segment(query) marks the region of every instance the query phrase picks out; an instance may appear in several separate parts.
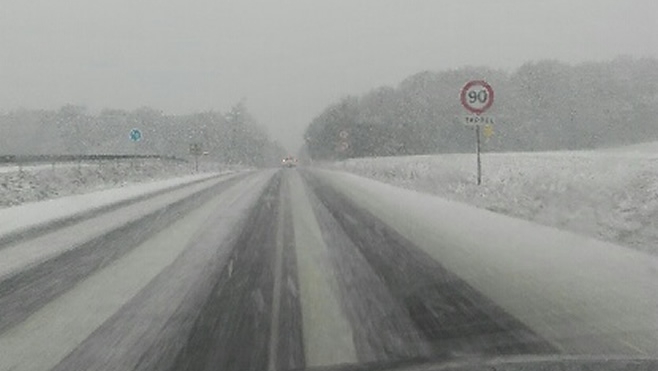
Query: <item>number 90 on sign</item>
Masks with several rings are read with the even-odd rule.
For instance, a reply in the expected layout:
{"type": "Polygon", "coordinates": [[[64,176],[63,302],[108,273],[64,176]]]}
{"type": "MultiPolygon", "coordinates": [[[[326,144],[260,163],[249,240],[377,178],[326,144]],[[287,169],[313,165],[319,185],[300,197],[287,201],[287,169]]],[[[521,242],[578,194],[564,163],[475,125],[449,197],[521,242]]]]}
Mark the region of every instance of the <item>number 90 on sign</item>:
{"type": "Polygon", "coordinates": [[[475,80],[469,82],[462,88],[460,96],[462,105],[469,111],[477,115],[481,114],[491,107],[493,103],[494,95],[493,90],[489,84],[481,80],[475,80]]]}
{"type": "Polygon", "coordinates": [[[470,90],[467,95],[468,97],[468,103],[473,106],[474,105],[485,105],[488,100],[488,92],[484,89],[483,89],[479,91],[474,90],[470,90]]]}

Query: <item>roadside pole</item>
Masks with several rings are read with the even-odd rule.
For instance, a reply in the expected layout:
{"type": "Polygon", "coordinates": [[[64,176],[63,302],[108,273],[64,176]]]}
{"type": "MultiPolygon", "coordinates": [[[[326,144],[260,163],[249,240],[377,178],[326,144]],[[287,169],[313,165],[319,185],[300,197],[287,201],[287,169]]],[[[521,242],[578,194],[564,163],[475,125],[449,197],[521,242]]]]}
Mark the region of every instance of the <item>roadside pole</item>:
{"type": "Polygon", "coordinates": [[[130,139],[134,144],[133,151],[133,155],[131,161],[131,166],[133,169],[136,167],[135,165],[138,149],[138,144],[142,139],[142,134],[140,130],[136,128],[135,128],[130,131],[129,137],[130,139]]]}
{"type": "Polygon", "coordinates": [[[199,173],[199,158],[203,153],[203,148],[202,143],[196,142],[198,143],[191,143],[189,147],[189,152],[194,158],[194,165],[195,173],[199,173]]]}
{"type": "Polygon", "coordinates": [[[138,146],[138,142],[134,142],[133,153],[133,158],[131,162],[133,166],[133,168],[137,168],[137,160],[138,146]]]}
{"type": "Polygon", "coordinates": [[[481,185],[481,150],[480,129],[480,125],[476,125],[475,127],[476,139],[476,143],[477,165],[477,185],[481,185]]]}
{"type": "Polygon", "coordinates": [[[346,152],[349,148],[350,146],[348,141],[349,135],[349,133],[345,130],[341,130],[339,133],[339,142],[336,148],[338,152],[342,153],[346,152]]]}
{"type": "MultiPolygon", "coordinates": [[[[481,125],[487,125],[490,129],[494,122],[493,117],[480,116],[493,105],[494,97],[494,92],[491,86],[486,82],[482,80],[474,80],[467,82],[460,92],[460,100],[465,109],[474,115],[464,116],[462,121],[465,126],[475,126],[476,146],[477,176],[477,185],[481,185],[482,181],[481,147],[480,128],[481,125]]],[[[492,129],[485,130],[485,135],[492,133],[492,129]]]]}

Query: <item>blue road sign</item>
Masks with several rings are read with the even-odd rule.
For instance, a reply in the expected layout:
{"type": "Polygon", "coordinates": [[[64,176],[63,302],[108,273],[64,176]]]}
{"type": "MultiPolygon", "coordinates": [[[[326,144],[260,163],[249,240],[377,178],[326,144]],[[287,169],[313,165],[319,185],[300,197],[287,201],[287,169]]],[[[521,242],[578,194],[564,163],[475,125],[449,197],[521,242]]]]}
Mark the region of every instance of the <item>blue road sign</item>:
{"type": "Polygon", "coordinates": [[[136,142],[141,141],[142,137],[142,134],[140,130],[138,129],[132,129],[130,133],[130,140],[134,142],[136,142]]]}

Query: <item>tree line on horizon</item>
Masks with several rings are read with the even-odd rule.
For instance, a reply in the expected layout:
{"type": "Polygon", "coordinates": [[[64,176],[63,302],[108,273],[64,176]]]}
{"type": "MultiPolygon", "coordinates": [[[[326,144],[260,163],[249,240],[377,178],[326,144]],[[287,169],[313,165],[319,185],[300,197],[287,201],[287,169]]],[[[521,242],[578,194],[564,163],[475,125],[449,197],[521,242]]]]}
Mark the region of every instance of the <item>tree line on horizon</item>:
{"type": "Polygon", "coordinates": [[[330,105],[309,124],[304,135],[305,143],[302,151],[314,159],[335,160],[357,157],[409,155],[474,151],[475,136],[473,128],[464,126],[458,119],[468,114],[459,102],[459,92],[466,81],[482,79],[491,84],[495,92],[494,105],[483,115],[495,117],[494,134],[482,144],[485,151],[532,151],[588,149],[634,143],[658,139],[658,59],[619,57],[608,62],[591,62],[571,65],[554,60],[545,60],[526,63],[511,73],[485,67],[470,67],[438,72],[420,72],[405,79],[396,87],[382,86],[360,96],[348,96],[330,105]]]}
{"type": "Polygon", "coordinates": [[[252,166],[274,166],[285,152],[279,144],[269,138],[265,130],[248,111],[243,103],[238,103],[225,113],[212,111],[180,115],[169,115],[153,108],[143,107],[130,111],[118,109],[103,109],[97,114],[89,113],[84,106],[66,105],[57,110],[18,109],[0,114],[0,155],[71,155],[130,154],[173,156],[185,159],[190,157],[190,145],[200,144],[208,159],[229,164],[238,164],[252,166]],[[135,128],[142,132],[142,140],[138,142],[130,141],[130,131],[135,128]]]}

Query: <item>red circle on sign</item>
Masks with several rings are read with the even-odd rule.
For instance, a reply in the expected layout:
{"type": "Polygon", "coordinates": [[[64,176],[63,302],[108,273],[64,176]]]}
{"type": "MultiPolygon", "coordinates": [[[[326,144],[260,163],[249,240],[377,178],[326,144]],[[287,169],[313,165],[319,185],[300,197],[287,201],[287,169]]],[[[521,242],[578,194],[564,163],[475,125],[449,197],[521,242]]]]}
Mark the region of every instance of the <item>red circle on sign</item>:
{"type": "Polygon", "coordinates": [[[492,88],[486,81],[482,80],[474,80],[468,82],[462,89],[460,93],[460,97],[461,103],[467,110],[477,115],[481,114],[487,110],[492,106],[494,99],[494,92],[492,88]],[[480,108],[473,107],[468,103],[466,95],[470,88],[477,85],[481,86],[487,91],[488,95],[488,99],[484,106],[480,108]]]}

